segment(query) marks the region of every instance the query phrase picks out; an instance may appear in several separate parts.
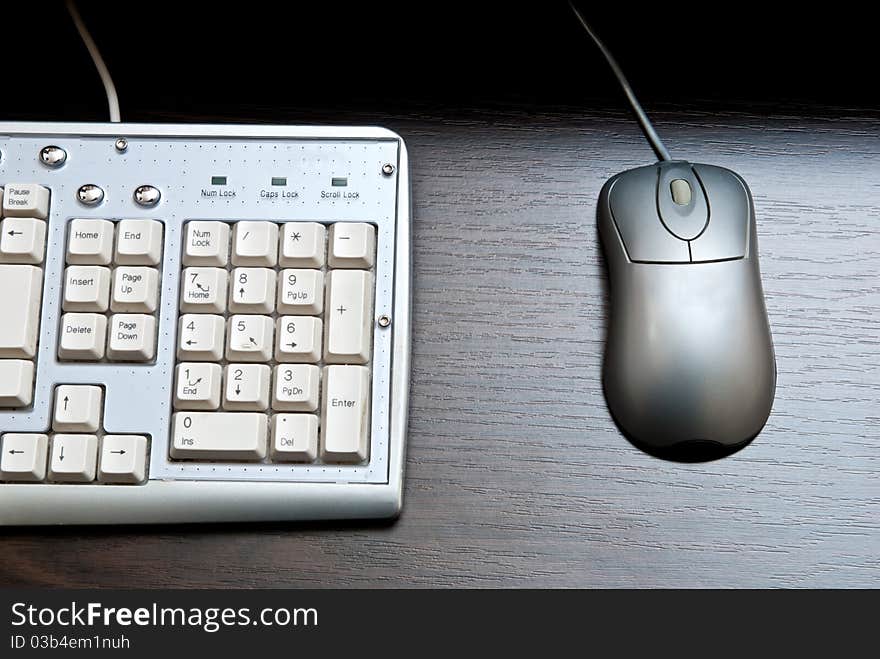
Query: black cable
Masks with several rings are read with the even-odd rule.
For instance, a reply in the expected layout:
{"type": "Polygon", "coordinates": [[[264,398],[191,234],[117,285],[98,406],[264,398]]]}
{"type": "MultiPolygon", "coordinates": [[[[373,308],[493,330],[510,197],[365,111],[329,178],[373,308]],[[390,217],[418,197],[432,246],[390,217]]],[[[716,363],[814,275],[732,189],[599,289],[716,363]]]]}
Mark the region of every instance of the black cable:
{"type": "Polygon", "coordinates": [[[623,90],[634,112],[644,134],[659,160],[664,161],[672,160],[670,155],[635,95],[622,70],[611,53],[592,29],[573,3],[569,0],[569,5],[583,27],[604,56],[623,90]]]}

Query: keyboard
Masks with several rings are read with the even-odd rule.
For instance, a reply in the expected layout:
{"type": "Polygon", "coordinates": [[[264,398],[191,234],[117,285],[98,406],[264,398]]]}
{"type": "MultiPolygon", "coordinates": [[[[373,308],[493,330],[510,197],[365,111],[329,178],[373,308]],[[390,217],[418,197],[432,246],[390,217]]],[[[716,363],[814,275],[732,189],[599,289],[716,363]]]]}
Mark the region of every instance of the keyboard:
{"type": "Polygon", "coordinates": [[[410,200],[407,152],[400,136],[381,128],[184,125],[0,123],[0,525],[261,521],[394,517],[401,509],[409,379],[410,295],[410,200]]]}

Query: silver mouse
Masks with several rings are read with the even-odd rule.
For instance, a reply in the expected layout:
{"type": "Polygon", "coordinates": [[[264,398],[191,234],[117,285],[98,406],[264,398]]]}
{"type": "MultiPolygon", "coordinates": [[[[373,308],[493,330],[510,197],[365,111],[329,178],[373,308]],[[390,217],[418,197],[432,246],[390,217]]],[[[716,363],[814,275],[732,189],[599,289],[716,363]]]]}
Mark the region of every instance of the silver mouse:
{"type": "Polygon", "coordinates": [[[598,226],[609,273],[611,307],[603,371],[603,385],[608,406],[618,425],[635,444],[653,454],[685,461],[712,459],[740,449],[759,433],[771,412],[776,382],[775,356],[760,278],[753,199],[743,179],[732,171],[716,166],[667,161],[623,172],[610,179],[601,190],[598,207],[598,226]]]}
{"type": "Polygon", "coordinates": [[[754,206],[750,191],[740,175],[720,167],[672,159],[614,57],[571,0],[569,6],[615,75],[658,162],[615,175],[601,188],[598,207],[598,227],[609,272],[611,308],[603,370],[604,391],[611,414],[631,441],[650,453],[684,461],[707,460],[732,453],[750,442],[761,431],[772,409],[776,383],[775,357],[759,271],[754,206]]]}

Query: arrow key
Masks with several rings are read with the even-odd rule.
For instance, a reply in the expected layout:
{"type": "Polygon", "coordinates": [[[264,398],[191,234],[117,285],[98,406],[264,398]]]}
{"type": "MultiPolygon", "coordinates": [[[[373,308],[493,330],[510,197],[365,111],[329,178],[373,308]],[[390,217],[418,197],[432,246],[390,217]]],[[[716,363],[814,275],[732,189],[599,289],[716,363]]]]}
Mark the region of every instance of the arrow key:
{"type": "Polygon", "coordinates": [[[229,310],[234,313],[245,313],[268,314],[274,311],[276,286],[276,271],[265,268],[235,268],[232,272],[230,283],[229,302],[229,310]]]}
{"type": "Polygon", "coordinates": [[[7,218],[0,222],[0,262],[10,263],[40,264],[43,260],[46,232],[46,223],[41,220],[30,218],[7,218]]]}
{"type": "Polygon", "coordinates": [[[49,473],[49,480],[64,482],[91,482],[95,480],[97,456],[97,439],[96,435],[58,434],[53,437],[49,473]]]}
{"type": "Polygon", "coordinates": [[[276,333],[275,358],[277,362],[319,363],[321,357],[323,329],[322,319],[308,316],[279,316],[276,322],[277,329],[276,333]]]}
{"type": "Polygon", "coordinates": [[[98,481],[106,483],[129,484],[142,483],[145,479],[146,473],[147,451],[147,437],[140,435],[105,435],[102,442],[98,475],[98,481]]]}
{"type": "Polygon", "coordinates": [[[36,482],[45,479],[48,439],[46,434],[8,433],[2,436],[2,458],[0,458],[0,480],[36,482]]]}
{"type": "Polygon", "coordinates": [[[180,316],[178,334],[178,344],[177,355],[179,360],[206,361],[219,361],[223,355],[225,331],[225,320],[222,316],[205,314],[185,314],[180,316]]]}
{"type": "Polygon", "coordinates": [[[267,364],[230,364],[226,366],[224,398],[223,406],[225,410],[238,411],[263,411],[269,408],[269,395],[271,372],[267,364]]]}
{"type": "Polygon", "coordinates": [[[95,432],[100,428],[100,423],[103,391],[100,387],[88,385],[62,385],[55,388],[55,403],[53,423],[53,430],[61,432],[95,432]]]}

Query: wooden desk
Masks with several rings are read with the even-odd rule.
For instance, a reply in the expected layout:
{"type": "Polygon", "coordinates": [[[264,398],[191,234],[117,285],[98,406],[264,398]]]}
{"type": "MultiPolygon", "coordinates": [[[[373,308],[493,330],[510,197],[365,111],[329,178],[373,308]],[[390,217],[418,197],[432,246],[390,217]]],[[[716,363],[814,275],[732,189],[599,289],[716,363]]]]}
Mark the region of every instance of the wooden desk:
{"type": "Polygon", "coordinates": [[[880,586],[880,126],[878,118],[778,117],[710,112],[657,115],[661,132],[675,156],[731,167],[744,176],[755,195],[762,268],[780,375],[773,413],[763,433],[745,451],[709,464],[671,464],[645,455],[620,436],[605,407],[599,378],[608,300],[595,227],[595,204],[601,184],[614,173],[649,162],[650,152],[626,113],[591,116],[494,110],[455,119],[423,115],[370,118],[400,132],[408,141],[414,172],[414,354],[405,512],[397,523],[25,530],[0,531],[0,584],[86,586],[880,586]]]}

